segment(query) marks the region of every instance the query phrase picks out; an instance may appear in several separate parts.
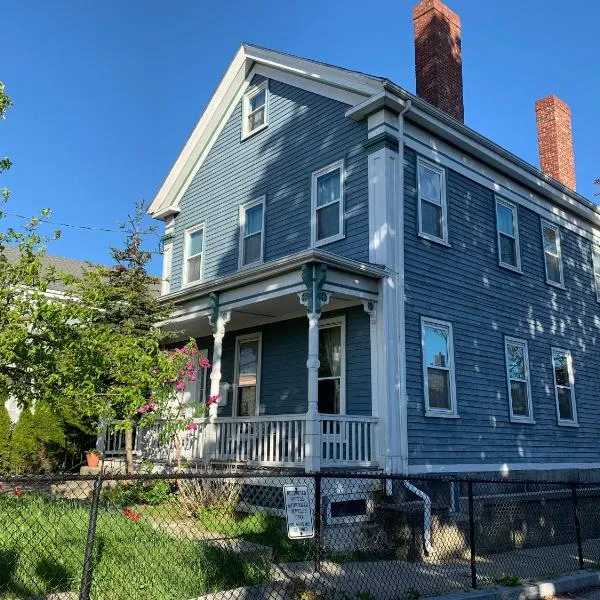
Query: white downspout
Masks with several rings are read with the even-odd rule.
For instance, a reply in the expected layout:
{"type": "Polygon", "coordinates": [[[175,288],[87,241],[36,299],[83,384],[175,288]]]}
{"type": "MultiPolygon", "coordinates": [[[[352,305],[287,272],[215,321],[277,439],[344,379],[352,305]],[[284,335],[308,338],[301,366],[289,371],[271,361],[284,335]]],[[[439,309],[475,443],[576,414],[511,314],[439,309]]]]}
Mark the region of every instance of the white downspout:
{"type": "Polygon", "coordinates": [[[433,553],[434,549],[431,543],[431,499],[427,494],[406,480],[403,480],[404,486],[417,496],[423,500],[424,510],[424,546],[426,554],[429,555],[433,553]]]}

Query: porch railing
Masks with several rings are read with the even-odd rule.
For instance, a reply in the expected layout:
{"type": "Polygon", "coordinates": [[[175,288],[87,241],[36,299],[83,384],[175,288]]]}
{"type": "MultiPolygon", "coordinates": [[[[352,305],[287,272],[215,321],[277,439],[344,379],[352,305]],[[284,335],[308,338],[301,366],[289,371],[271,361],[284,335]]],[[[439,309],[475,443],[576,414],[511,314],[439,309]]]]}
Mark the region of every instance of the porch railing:
{"type": "MultiPolygon", "coordinates": [[[[181,432],[181,457],[191,462],[208,458],[206,453],[211,452],[211,460],[231,462],[241,462],[255,465],[297,467],[304,467],[306,415],[289,414],[283,415],[248,417],[220,417],[216,419],[213,442],[209,438],[209,419],[194,419],[195,429],[181,432]]],[[[369,416],[345,415],[319,415],[321,462],[322,467],[372,467],[377,465],[377,454],[375,448],[378,418],[369,416]]],[[[153,460],[169,460],[174,458],[173,445],[162,442],[161,433],[163,425],[159,422],[147,429],[135,431],[135,441],[134,450],[136,455],[153,460]]],[[[108,429],[104,436],[104,455],[119,455],[124,453],[124,436],[122,430],[111,434],[108,429]]]]}

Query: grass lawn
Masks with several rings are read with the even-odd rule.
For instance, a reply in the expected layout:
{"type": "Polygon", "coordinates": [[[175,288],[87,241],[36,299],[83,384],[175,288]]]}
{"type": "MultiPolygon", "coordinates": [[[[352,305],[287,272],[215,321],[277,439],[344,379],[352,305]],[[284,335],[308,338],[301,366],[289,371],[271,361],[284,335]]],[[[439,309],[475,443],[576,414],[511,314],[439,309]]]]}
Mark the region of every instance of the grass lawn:
{"type": "MultiPolygon", "coordinates": [[[[261,583],[269,580],[267,567],[237,554],[195,540],[177,539],[153,528],[144,518],[132,523],[120,511],[104,509],[99,510],[95,543],[92,597],[96,599],[188,599],[211,592],[261,583]]],[[[61,591],[79,591],[89,516],[89,509],[70,501],[26,493],[19,497],[0,493],[0,599],[22,598],[61,591]]]]}
{"type": "Polygon", "coordinates": [[[245,514],[231,511],[226,508],[215,507],[210,509],[205,509],[198,514],[197,523],[200,528],[210,531],[221,533],[229,537],[242,539],[273,548],[273,562],[293,562],[314,559],[314,540],[293,540],[288,538],[284,519],[267,513],[259,513],[245,514]]]}

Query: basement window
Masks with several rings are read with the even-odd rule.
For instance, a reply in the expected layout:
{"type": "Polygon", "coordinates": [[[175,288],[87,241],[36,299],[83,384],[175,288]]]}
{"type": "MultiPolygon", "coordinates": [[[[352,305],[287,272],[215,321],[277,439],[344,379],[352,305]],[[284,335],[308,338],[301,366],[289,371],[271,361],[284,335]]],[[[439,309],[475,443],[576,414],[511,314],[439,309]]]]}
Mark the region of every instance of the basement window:
{"type": "Polygon", "coordinates": [[[371,520],[373,512],[373,502],[372,497],[368,494],[346,494],[334,500],[330,499],[327,508],[327,524],[346,524],[371,520]]]}

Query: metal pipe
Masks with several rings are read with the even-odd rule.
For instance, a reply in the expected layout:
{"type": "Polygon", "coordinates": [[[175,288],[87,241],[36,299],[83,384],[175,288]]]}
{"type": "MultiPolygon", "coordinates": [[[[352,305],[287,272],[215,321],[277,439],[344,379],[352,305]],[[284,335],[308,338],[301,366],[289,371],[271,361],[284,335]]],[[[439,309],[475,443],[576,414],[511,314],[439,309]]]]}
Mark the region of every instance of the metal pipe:
{"type": "Polygon", "coordinates": [[[435,551],[431,543],[431,499],[427,494],[406,480],[403,480],[404,486],[417,496],[422,499],[424,507],[424,546],[427,556],[435,551]]]}

